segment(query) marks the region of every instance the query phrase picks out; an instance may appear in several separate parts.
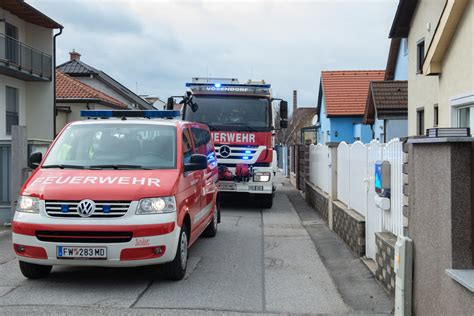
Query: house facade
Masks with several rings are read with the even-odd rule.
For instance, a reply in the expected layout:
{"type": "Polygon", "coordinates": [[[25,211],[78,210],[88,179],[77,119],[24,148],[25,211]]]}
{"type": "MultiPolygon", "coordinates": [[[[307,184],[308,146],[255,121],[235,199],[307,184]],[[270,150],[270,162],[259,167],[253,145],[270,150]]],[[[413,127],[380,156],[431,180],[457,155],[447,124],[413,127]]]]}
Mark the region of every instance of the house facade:
{"type": "Polygon", "coordinates": [[[103,71],[89,65],[81,60],[81,54],[73,50],[70,54],[70,60],[58,66],[57,69],[63,73],[80,81],[87,85],[108,95],[126,105],[131,109],[139,109],[143,110],[148,109],[155,109],[152,104],[129,89],[107,74],[103,71]]]}
{"type": "Polygon", "coordinates": [[[318,143],[337,142],[353,143],[357,140],[367,144],[372,138],[371,126],[363,124],[364,113],[367,100],[369,83],[373,81],[380,81],[384,79],[384,70],[366,70],[358,71],[322,71],[318,98],[317,115],[318,113],[317,134],[318,143]]]}
{"type": "Polygon", "coordinates": [[[112,97],[80,81],[76,78],[64,74],[58,70],[56,70],[56,132],[59,133],[64,126],[69,122],[75,121],[83,119],[80,115],[81,110],[110,110],[117,109],[121,110],[130,108],[127,105],[112,97]]]}
{"type": "Polygon", "coordinates": [[[54,137],[54,65],[54,55],[55,29],[62,29],[62,26],[23,1],[11,0],[1,0],[0,5],[0,56],[0,223],[6,221],[9,216],[10,202],[11,133],[12,135],[12,126],[18,125],[25,126],[29,144],[36,143],[48,144],[54,137]]]}
{"type": "Polygon", "coordinates": [[[372,131],[372,138],[380,142],[385,143],[392,139],[406,137],[408,134],[408,116],[407,112],[408,104],[408,92],[407,88],[408,84],[408,43],[407,38],[393,37],[391,40],[384,81],[378,81],[370,83],[364,118],[364,124],[370,124],[372,131]]]}
{"type": "Polygon", "coordinates": [[[409,99],[408,119],[409,135],[424,135],[427,128],[436,127],[474,127],[474,75],[474,71],[472,66],[474,58],[473,30],[474,26],[474,6],[471,0],[452,0],[442,1],[418,0],[413,10],[406,10],[400,14],[411,18],[401,18],[393,26],[408,33],[409,69],[408,73],[409,85],[408,91],[409,99]]]}

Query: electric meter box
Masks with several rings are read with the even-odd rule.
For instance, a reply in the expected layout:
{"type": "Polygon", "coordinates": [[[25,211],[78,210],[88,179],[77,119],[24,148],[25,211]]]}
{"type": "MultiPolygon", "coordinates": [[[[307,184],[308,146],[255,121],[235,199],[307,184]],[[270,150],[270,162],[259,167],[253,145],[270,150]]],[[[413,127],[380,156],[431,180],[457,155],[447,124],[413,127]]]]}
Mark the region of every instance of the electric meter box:
{"type": "Polygon", "coordinates": [[[377,161],[375,164],[375,191],[379,196],[384,197],[390,198],[391,180],[391,166],[389,161],[377,161]]]}

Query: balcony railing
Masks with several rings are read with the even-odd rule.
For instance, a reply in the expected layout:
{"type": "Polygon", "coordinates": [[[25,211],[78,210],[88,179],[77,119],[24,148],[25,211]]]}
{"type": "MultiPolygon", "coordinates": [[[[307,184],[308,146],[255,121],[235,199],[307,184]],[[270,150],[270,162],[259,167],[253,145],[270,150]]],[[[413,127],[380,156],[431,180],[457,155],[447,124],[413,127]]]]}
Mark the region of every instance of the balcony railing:
{"type": "Polygon", "coordinates": [[[2,64],[13,70],[21,72],[23,76],[30,76],[30,80],[52,80],[52,56],[45,53],[19,41],[4,34],[0,33],[0,64],[2,64]]]}

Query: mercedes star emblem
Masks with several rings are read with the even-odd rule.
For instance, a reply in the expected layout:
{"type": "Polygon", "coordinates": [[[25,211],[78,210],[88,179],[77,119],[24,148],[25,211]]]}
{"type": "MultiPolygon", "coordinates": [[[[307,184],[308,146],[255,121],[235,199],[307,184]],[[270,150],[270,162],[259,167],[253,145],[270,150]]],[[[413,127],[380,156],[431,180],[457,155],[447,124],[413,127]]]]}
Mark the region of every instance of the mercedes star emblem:
{"type": "Polygon", "coordinates": [[[223,146],[221,146],[219,152],[221,156],[221,157],[226,158],[230,155],[231,151],[229,146],[225,145],[223,146]]]}

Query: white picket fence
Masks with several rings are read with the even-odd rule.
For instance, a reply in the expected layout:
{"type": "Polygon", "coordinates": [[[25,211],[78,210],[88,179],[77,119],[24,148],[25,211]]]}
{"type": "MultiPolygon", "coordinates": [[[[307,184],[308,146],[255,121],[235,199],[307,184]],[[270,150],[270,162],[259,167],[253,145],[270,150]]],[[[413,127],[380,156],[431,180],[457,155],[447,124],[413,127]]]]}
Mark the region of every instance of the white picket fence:
{"type": "Polygon", "coordinates": [[[325,192],[329,193],[330,183],[330,172],[331,174],[330,165],[330,157],[329,150],[328,146],[320,144],[315,145],[313,143],[310,147],[310,182],[318,187],[325,192]]]}
{"type": "MultiPolygon", "coordinates": [[[[388,231],[399,237],[403,234],[403,180],[402,167],[403,161],[402,144],[397,138],[386,144],[379,144],[376,140],[367,145],[359,142],[350,145],[344,142],[340,143],[337,149],[337,199],[347,205],[348,208],[352,209],[365,217],[366,223],[366,256],[375,259],[375,232],[388,231]],[[391,211],[383,211],[375,206],[375,161],[389,161],[391,165],[391,211]]],[[[310,146],[310,181],[323,191],[328,193],[331,181],[330,162],[330,152],[327,146],[319,144],[310,146]]]]}

